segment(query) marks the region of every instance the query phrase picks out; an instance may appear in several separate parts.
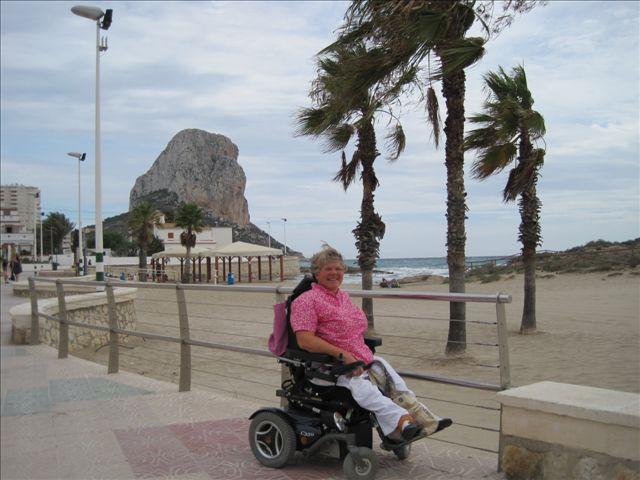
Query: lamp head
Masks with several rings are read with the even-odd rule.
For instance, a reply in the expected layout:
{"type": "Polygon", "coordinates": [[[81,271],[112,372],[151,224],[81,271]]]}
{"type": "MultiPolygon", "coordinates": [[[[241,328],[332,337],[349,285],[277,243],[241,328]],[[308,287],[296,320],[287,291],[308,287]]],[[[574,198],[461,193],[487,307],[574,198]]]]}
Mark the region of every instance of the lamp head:
{"type": "Polygon", "coordinates": [[[75,6],[71,8],[72,13],[82,17],[87,18],[91,20],[96,21],[106,14],[99,8],[91,6],[75,6]]]}
{"type": "Polygon", "coordinates": [[[76,158],[80,161],[84,161],[86,157],[86,153],[73,152],[69,152],[68,155],[72,157],[76,158]]]}
{"type": "Polygon", "coordinates": [[[100,28],[104,30],[108,30],[111,25],[112,21],[112,17],[113,11],[112,9],[107,9],[105,13],[101,23],[100,28]]]}

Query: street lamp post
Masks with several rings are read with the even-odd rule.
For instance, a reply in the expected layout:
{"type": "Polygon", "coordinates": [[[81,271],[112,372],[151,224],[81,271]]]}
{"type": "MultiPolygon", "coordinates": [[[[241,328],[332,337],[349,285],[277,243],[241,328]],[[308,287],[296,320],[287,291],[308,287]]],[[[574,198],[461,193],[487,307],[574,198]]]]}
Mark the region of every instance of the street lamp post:
{"type": "Polygon", "coordinates": [[[37,215],[36,217],[37,200],[39,197],[39,193],[33,194],[34,202],[34,206],[33,211],[34,215],[33,234],[34,235],[33,240],[33,252],[32,250],[33,262],[36,263],[37,261],[37,215]]]}
{"type": "Polygon", "coordinates": [[[268,226],[268,247],[271,248],[271,222],[269,221],[267,222],[266,222],[268,226]]]}
{"type": "MultiPolygon", "coordinates": [[[[85,160],[87,153],[69,152],[68,155],[78,159],[78,239],[77,250],[76,248],[78,262],[82,261],[82,271],[85,276],[87,272],[86,260],[83,254],[84,251],[83,246],[82,230],[81,209],[81,173],[80,168],[81,162],[85,160]]],[[[80,274],[80,267],[79,263],[76,267],[76,272],[79,277],[80,274]]]]}
{"type": "Polygon", "coordinates": [[[283,224],[284,242],[284,256],[288,255],[287,254],[287,249],[286,230],[286,225],[287,219],[283,217],[282,220],[283,220],[283,224]]]}
{"type": "Polygon", "coordinates": [[[43,222],[42,217],[44,216],[44,212],[40,210],[40,258],[40,262],[42,262],[42,257],[44,256],[43,243],[43,222]]]}
{"type": "Polygon", "coordinates": [[[70,9],[74,14],[96,22],[96,63],[95,118],[95,205],[96,210],[95,217],[96,281],[104,281],[104,276],[103,239],[101,203],[101,148],[100,125],[100,52],[106,51],[108,47],[105,39],[104,43],[100,41],[100,29],[106,30],[110,27],[112,20],[112,9],[107,9],[105,14],[100,8],[89,6],[75,6],[70,9]]]}

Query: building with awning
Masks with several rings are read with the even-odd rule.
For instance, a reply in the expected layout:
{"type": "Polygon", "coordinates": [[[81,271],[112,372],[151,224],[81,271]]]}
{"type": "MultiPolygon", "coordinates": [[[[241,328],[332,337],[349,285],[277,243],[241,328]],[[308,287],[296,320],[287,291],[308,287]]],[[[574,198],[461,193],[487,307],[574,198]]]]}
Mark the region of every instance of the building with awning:
{"type": "Polygon", "coordinates": [[[268,260],[268,279],[272,282],[272,263],[273,259],[278,258],[280,265],[280,281],[284,281],[284,256],[282,250],[239,241],[215,249],[214,254],[216,269],[218,269],[219,260],[222,260],[223,272],[223,277],[226,276],[228,262],[228,271],[231,272],[233,260],[237,258],[237,281],[242,283],[242,266],[243,258],[247,263],[248,282],[251,283],[253,279],[253,273],[252,269],[253,259],[257,260],[257,279],[262,281],[262,258],[266,257],[268,260]]]}
{"type": "MultiPolygon", "coordinates": [[[[229,272],[233,272],[237,282],[243,282],[243,269],[245,273],[245,280],[250,283],[255,279],[259,281],[266,280],[273,281],[273,260],[277,259],[279,263],[280,282],[284,280],[284,256],[282,250],[238,241],[214,249],[196,246],[191,249],[190,256],[192,260],[192,277],[202,282],[216,281],[216,273],[221,271],[223,280],[229,272]],[[267,262],[265,266],[268,271],[263,273],[263,259],[267,262]],[[205,267],[205,275],[202,271],[204,261],[205,267]],[[234,263],[236,267],[234,273],[234,263]],[[214,270],[212,275],[212,265],[214,270]]],[[[168,251],[167,250],[153,254],[152,259],[152,270],[158,273],[159,278],[163,278],[162,274],[170,258],[176,258],[180,260],[181,268],[181,278],[184,273],[185,261],[187,255],[186,248],[181,246],[168,251]]]]}

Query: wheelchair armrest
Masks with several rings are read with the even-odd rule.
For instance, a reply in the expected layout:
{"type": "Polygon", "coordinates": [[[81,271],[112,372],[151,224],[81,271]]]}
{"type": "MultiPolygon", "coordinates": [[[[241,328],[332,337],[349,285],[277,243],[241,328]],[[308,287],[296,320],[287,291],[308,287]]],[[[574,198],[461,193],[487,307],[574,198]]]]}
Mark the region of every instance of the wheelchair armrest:
{"type": "Polygon", "coordinates": [[[364,341],[367,346],[372,350],[376,347],[382,345],[382,339],[378,337],[364,337],[364,341]]]}
{"type": "Polygon", "coordinates": [[[293,358],[298,358],[304,361],[326,363],[331,364],[335,364],[336,362],[335,358],[330,355],[325,354],[315,353],[309,352],[305,350],[295,349],[287,349],[285,355],[286,357],[293,358]]]}

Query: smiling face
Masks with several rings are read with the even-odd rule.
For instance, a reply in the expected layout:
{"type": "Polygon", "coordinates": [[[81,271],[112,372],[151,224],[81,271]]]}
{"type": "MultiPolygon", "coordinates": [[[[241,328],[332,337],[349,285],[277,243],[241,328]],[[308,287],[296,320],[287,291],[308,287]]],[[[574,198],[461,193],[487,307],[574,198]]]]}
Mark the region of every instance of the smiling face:
{"type": "Polygon", "coordinates": [[[337,261],[333,261],[325,264],[316,274],[316,278],[318,283],[333,293],[337,292],[344,278],[344,267],[342,263],[337,261]]]}

